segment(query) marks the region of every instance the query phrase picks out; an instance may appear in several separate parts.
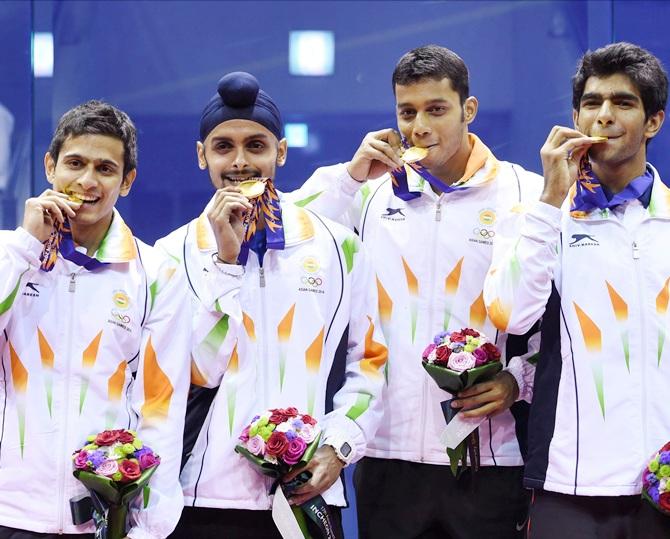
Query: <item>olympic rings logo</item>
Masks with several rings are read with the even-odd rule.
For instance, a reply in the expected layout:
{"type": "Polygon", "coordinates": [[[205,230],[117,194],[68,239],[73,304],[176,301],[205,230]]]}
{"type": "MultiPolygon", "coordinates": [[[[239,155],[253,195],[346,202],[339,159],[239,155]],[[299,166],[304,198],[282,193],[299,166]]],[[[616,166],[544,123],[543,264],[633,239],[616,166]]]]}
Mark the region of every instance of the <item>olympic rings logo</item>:
{"type": "Polygon", "coordinates": [[[496,231],[483,228],[476,228],[472,230],[474,234],[486,239],[491,239],[495,236],[495,232],[496,231]]]}
{"type": "Polygon", "coordinates": [[[314,287],[319,287],[323,284],[323,280],[319,277],[307,276],[302,276],[301,280],[302,284],[307,285],[314,287]]]}
{"type": "Polygon", "coordinates": [[[124,315],[115,310],[112,310],[111,315],[119,321],[126,324],[130,323],[130,317],[126,315],[124,315]]]}

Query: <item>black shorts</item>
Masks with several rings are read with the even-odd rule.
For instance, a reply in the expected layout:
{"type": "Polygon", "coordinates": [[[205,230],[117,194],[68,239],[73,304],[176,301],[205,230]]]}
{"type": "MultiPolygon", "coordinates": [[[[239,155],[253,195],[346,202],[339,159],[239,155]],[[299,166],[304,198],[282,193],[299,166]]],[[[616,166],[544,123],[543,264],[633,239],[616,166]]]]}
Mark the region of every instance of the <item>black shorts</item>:
{"type": "MultiPolygon", "coordinates": [[[[273,521],[271,511],[227,509],[218,509],[194,507],[185,507],[178,525],[170,539],[205,539],[209,538],[218,539],[224,538],[239,539],[282,539],[273,521]]],[[[341,508],[330,506],[330,512],[332,516],[336,535],[339,539],[343,537],[341,517],[341,508]]],[[[318,537],[316,526],[311,520],[307,519],[308,528],[314,537],[318,537]]]]}
{"type": "Polygon", "coordinates": [[[484,466],[475,475],[467,468],[457,480],[453,475],[449,466],[425,464],[389,459],[366,458],[359,462],[354,474],[359,534],[359,539],[408,539],[412,538],[469,539],[524,539],[530,493],[522,487],[522,467],[484,466]]]}
{"type": "Polygon", "coordinates": [[[529,527],[529,539],[650,539],[670,539],[670,517],[663,515],[639,496],[579,496],[536,490],[533,494],[530,512],[529,527]]]}

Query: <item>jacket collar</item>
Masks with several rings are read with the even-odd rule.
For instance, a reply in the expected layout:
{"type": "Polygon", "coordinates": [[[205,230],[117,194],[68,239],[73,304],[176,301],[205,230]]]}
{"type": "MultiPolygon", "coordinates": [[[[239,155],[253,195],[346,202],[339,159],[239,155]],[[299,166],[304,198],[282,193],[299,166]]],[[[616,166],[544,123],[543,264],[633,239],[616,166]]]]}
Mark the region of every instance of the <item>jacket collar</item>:
{"type": "Polygon", "coordinates": [[[131,230],[126,224],[118,211],[114,207],[112,222],[106,234],[96,252],[93,256],[101,262],[112,263],[127,262],[133,260],[138,256],[136,243],[131,230]]]}

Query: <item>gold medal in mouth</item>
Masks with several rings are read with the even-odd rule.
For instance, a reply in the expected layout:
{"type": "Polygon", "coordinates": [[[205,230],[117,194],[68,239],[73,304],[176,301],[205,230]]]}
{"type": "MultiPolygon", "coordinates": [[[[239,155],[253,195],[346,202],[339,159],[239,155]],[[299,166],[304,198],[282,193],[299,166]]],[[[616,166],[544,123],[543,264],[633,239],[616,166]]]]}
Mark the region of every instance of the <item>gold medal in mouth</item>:
{"type": "Polygon", "coordinates": [[[604,136],[593,136],[590,138],[595,139],[597,139],[593,142],[604,142],[608,140],[608,137],[604,136]]]}
{"type": "Polygon", "coordinates": [[[245,180],[236,185],[241,191],[242,194],[249,199],[255,198],[261,196],[265,192],[266,182],[266,178],[255,178],[253,179],[245,180]]]}
{"type": "Polygon", "coordinates": [[[420,161],[425,158],[428,154],[428,148],[414,146],[409,148],[402,154],[400,158],[403,162],[408,163],[412,163],[420,161]]]}
{"type": "Polygon", "coordinates": [[[69,201],[77,203],[83,203],[83,201],[77,194],[73,193],[64,193],[67,194],[68,198],[69,201]]]}

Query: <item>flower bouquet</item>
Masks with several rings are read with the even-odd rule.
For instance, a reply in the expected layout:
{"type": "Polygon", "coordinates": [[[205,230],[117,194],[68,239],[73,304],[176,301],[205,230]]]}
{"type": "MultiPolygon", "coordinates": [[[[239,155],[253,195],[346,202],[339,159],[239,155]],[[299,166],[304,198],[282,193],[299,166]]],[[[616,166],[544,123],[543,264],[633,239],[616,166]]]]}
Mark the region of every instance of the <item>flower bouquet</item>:
{"type": "MultiPolygon", "coordinates": [[[[288,496],[311,477],[310,472],[304,472],[288,483],[281,484],[281,479],[290,472],[305,466],[318,448],[321,435],[321,430],[315,419],[309,415],[300,413],[296,408],[290,407],[286,409],[278,408],[268,410],[254,417],[250,424],[244,429],[239,437],[240,443],[235,447],[235,451],[246,458],[261,474],[271,477],[275,480],[270,490],[270,494],[275,494],[278,487],[288,496]]],[[[298,507],[290,506],[303,536],[310,537],[305,514],[317,524],[323,537],[335,537],[327,506],[321,496],[316,496],[298,507]]]]}
{"type": "Polygon", "coordinates": [[[148,482],[160,463],[160,459],[148,446],[144,446],[134,431],[120,429],[118,430],[106,430],[96,435],[88,436],[86,445],[73,452],[74,476],[85,485],[90,494],[93,506],[93,518],[96,526],[95,539],[118,539],[126,537],[129,506],[140,493],[144,492],[144,508],[148,503],[148,482]]]}
{"type": "MultiPolygon", "coordinates": [[[[452,332],[442,332],[435,336],[433,342],[427,346],[422,355],[422,363],[424,368],[442,390],[455,394],[477,383],[492,379],[502,368],[500,352],[496,346],[488,341],[484,335],[470,328],[466,328],[452,332]]],[[[456,476],[460,462],[467,466],[467,457],[469,452],[472,469],[476,472],[479,466],[479,432],[477,427],[466,435],[466,439],[462,441],[454,448],[447,448],[452,471],[456,476]]],[[[448,425],[458,412],[450,407],[452,398],[441,403],[446,422],[448,425]]]]}
{"type": "Polygon", "coordinates": [[[643,482],[642,497],[648,501],[658,510],[666,515],[670,516],[670,442],[668,442],[655,454],[643,472],[643,482]]]}

